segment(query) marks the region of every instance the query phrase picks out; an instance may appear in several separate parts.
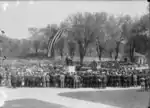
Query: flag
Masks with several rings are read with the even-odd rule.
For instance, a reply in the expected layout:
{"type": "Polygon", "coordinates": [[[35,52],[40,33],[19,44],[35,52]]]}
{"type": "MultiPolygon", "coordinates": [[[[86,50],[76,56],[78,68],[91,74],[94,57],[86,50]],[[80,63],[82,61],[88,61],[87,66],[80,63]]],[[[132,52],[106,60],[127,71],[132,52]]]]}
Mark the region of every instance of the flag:
{"type": "Polygon", "coordinates": [[[65,29],[60,29],[52,39],[48,44],[48,57],[52,57],[52,54],[54,50],[54,46],[61,37],[65,29]]]}

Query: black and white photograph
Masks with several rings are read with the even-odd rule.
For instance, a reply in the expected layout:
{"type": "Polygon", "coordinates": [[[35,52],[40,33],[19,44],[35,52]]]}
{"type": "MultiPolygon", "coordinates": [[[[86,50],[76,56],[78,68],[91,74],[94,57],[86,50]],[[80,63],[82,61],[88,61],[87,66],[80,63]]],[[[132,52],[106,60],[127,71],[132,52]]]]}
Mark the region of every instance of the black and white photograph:
{"type": "Polygon", "coordinates": [[[24,0],[2,0],[0,3],[0,108],[150,108],[150,27],[150,4],[149,0],[103,0],[24,0]]]}

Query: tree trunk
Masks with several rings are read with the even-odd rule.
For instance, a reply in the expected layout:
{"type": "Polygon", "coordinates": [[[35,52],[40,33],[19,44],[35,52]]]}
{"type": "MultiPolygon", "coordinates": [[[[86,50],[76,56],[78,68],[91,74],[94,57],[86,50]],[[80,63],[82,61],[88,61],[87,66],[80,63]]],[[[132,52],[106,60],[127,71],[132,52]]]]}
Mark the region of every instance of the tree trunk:
{"type": "Polygon", "coordinates": [[[35,51],[36,55],[38,52],[38,48],[36,48],[35,51]]]}
{"type": "Polygon", "coordinates": [[[81,67],[83,64],[84,56],[82,55],[80,55],[80,63],[81,67]]]}
{"type": "Polygon", "coordinates": [[[134,62],[134,48],[132,48],[131,51],[131,62],[134,62]]]}
{"type": "Polygon", "coordinates": [[[83,44],[81,41],[78,41],[78,46],[79,44],[78,48],[79,46],[78,50],[79,48],[80,58],[80,64],[82,67],[83,63],[84,57],[86,54],[86,52],[89,42],[86,40],[85,39],[83,44]]]}
{"type": "Polygon", "coordinates": [[[82,67],[84,58],[85,54],[85,51],[87,51],[83,48],[82,47],[78,48],[80,49],[80,64],[82,67]]]}
{"type": "Polygon", "coordinates": [[[60,51],[60,54],[62,60],[63,58],[63,51],[60,51]]]}
{"type": "Polygon", "coordinates": [[[132,53],[131,55],[132,51],[131,53],[132,49],[131,51],[132,47],[130,43],[129,53],[130,57],[130,61],[132,61],[132,53]]]}
{"type": "Polygon", "coordinates": [[[118,53],[116,53],[115,58],[116,61],[118,58],[118,53]]]}
{"type": "Polygon", "coordinates": [[[100,50],[99,55],[99,60],[101,61],[102,54],[103,50],[102,48],[98,49],[100,50]]]}
{"type": "Polygon", "coordinates": [[[120,41],[118,42],[116,42],[116,46],[117,44],[115,51],[116,51],[115,60],[119,59],[118,58],[119,52],[120,41]]]}
{"type": "Polygon", "coordinates": [[[98,57],[101,62],[101,60],[103,50],[103,48],[99,46],[98,48],[98,46],[96,47],[97,55],[98,57]]]}
{"type": "Polygon", "coordinates": [[[100,62],[101,61],[101,57],[102,53],[100,51],[99,58],[100,62]]]}
{"type": "Polygon", "coordinates": [[[111,60],[112,58],[112,51],[110,51],[109,53],[110,55],[111,60]]]}
{"type": "Polygon", "coordinates": [[[82,46],[82,44],[79,45],[80,58],[80,63],[81,67],[83,64],[84,57],[86,53],[86,49],[87,47],[86,46],[82,46]]]}
{"type": "Polygon", "coordinates": [[[131,45],[130,43],[130,61],[133,62],[134,62],[134,48],[133,41],[131,45]]]}
{"type": "Polygon", "coordinates": [[[71,57],[72,61],[74,57],[74,52],[72,52],[71,57]]]}
{"type": "Polygon", "coordinates": [[[119,59],[118,58],[119,51],[119,47],[117,47],[116,50],[115,60],[119,59]]]}

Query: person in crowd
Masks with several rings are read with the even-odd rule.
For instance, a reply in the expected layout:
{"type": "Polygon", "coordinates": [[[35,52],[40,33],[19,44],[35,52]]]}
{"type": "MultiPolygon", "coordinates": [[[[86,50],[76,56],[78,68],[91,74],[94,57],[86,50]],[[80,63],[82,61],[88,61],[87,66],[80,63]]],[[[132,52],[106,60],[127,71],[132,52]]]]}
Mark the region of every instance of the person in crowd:
{"type": "Polygon", "coordinates": [[[9,86],[9,82],[11,81],[11,86],[14,87],[52,87],[50,86],[65,88],[63,87],[72,88],[78,88],[79,86],[83,87],[102,88],[106,88],[107,86],[116,87],[129,87],[133,86],[136,87],[141,85],[140,80],[141,78],[145,78],[145,86],[148,90],[150,87],[150,80],[149,75],[147,75],[146,71],[142,70],[142,72],[135,70],[130,69],[130,67],[133,67],[126,64],[120,63],[120,66],[113,64],[119,64],[117,63],[119,62],[115,63],[112,61],[102,62],[101,64],[101,68],[97,69],[92,68],[92,67],[87,69],[82,66],[80,69],[76,70],[76,74],[71,74],[65,71],[67,71],[68,70],[64,70],[64,67],[56,64],[52,65],[44,65],[46,64],[39,65],[35,65],[29,66],[31,65],[26,65],[18,67],[16,67],[13,69],[10,68],[12,67],[8,67],[1,72],[1,76],[0,81],[3,79],[6,79],[7,83],[6,85],[9,86]],[[8,77],[7,73],[11,72],[11,78],[8,77]],[[39,68],[41,69],[37,71],[38,67],[39,68]],[[30,70],[32,71],[28,71],[28,67],[30,70]],[[34,69],[30,68],[35,68],[35,71],[34,69]],[[145,74],[145,76],[143,75],[141,74],[145,74]]]}
{"type": "Polygon", "coordinates": [[[44,74],[42,76],[42,86],[45,87],[46,87],[46,78],[44,74]]]}
{"type": "Polygon", "coordinates": [[[138,75],[134,74],[133,75],[134,86],[137,87],[137,76],[138,75]]]}
{"type": "Polygon", "coordinates": [[[103,84],[104,82],[103,87],[104,88],[106,88],[108,79],[107,80],[107,76],[105,72],[103,75],[103,81],[104,79],[103,84]]]}
{"type": "Polygon", "coordinates": [[[12,74],[11,77],[12,81],[11,79],[12,87],[15,88],[16,88],[17,84],[17,74],[12,74]]]}
{"type": "Polygon", "coordinates": [[[98,74],[97,77],[97,87],[100,88],[102,87],[102,75],[98,74]]]}
{"type": "Polygon", "coordinates": [[[62,72],[60,75],[60,87],[63,88],[65,87],[65,76],[62,72]]]}
{"type": "Polygon", "coordinates": [[[145,78],[143,76],[140,80],[141,84],[141,90],[144,91],[145,89],[145,78]]]}
{"type": "Polygon", "coordinates": [[[50,76],[47,72],[45,79],[46,81],[46,87],[50,87],[50,76]]]}
{"type": "Polygon", "coordinates": [[[146,76],[145,79],[145,89],[147,92],[148,88],[148,76],[146,76]]]}
{"type": "Polygon", "coordinates": [[[0,87],[2,84],[2,80],[3,78],[2,73],[0,73],[0,87]]]}
{"type": "Polygon", "coordinates": [[[79,88],[79,84],[80,80],[79,82],[79,77],[75,72],[74,74],[74,88],[79,88]]]}
{"type": "Polygon", "coordinates": [[[21,87],[24,87],[25,83],[25,80],[23,74],[21,77],[21,87]]]}

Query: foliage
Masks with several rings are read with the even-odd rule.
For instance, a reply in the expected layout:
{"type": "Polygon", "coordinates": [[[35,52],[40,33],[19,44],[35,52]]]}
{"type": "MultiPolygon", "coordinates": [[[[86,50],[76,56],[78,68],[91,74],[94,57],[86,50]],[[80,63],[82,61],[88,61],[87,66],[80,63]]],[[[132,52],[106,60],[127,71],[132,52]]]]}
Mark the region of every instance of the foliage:
{"type": "Polygon", "coordinates": [[[80,62],[81,66],[83,64],[83,60],[86,53],[88,47],[90,43],[92,43],[94,40],[94,32],[93,27],[94,23],[94,19],[91,13],[79,13],[75,14],[71,16],[70,15],[68,19],[71,24],[72,25],[76,25],[72,28],[74,33],[75,33],[74,38],[74,39],[78,45],[79,52],[80,56],[80,62]]]}
{"type": "Polygon", "coordinates": [[[149,23],[148,19],[147,21],[148,17],[149,16],[145,15],[142,17],[137,21],[133,23],[133,25],[130,31],[131,31],[131,34],[129,38],[128,37],[128,41],[127,45],[130,47],[128,53],[129,51],[130,58],[133,63],[134,59],[134,51],[139,52],[137,53],[145,54],[147,52],[148,48],[148,43],[147,45],[149,35],[148,32],[149,26],[146,24],[149,23]]]}
{"type": "Polygon", "coordinates": [[[69,29],[62,34],[67,36],[67,39],[63,37],[58,41],[55,47],[56,55],[58,54],[62,57],[64,56],[65,40],[67,40],[68,44],[69,55],[73,58],[75,56],[80,56],[80,64],[83,64],[84,57],[89,54],[91,56],[98,56],[100,61],[103,56],[108,55],[109,55],[109,57],[117,60],[119,57],[120,51],[120,47],[124,41],[128,43],[124,43],[125,48],[124,52],[130,57],[131,61],[134,61],[134,51],[144,54],[145,54],[148,48],[150,49],[147,44],[148,40],[147,35],[149,34],[143,34],[148,31],[149,25],[149,18],[148,14],[143,15],[140,19],[135,19],[131,17],[128,15],[123,15],[117,16],[111,15],[105,12],[99,12],[93,13],[85,12],[83,13],[77,13],[69,15],[65,20],[60,23],[60,25],[54,24],[49,24],[42,28],[32,27],[28,29],[30,36],[28,39],[16,40],[18,39],[11,39],[5,36],[0,36],[1,41],[2,39],[1,46],[3,49],[3,55],[10,56],[15,55],[19,56],[20,55],[24,55],[31,54],[31,53],[47,55],[48,51],[48,44],[60,28],[69,27],[69,29]]]}

